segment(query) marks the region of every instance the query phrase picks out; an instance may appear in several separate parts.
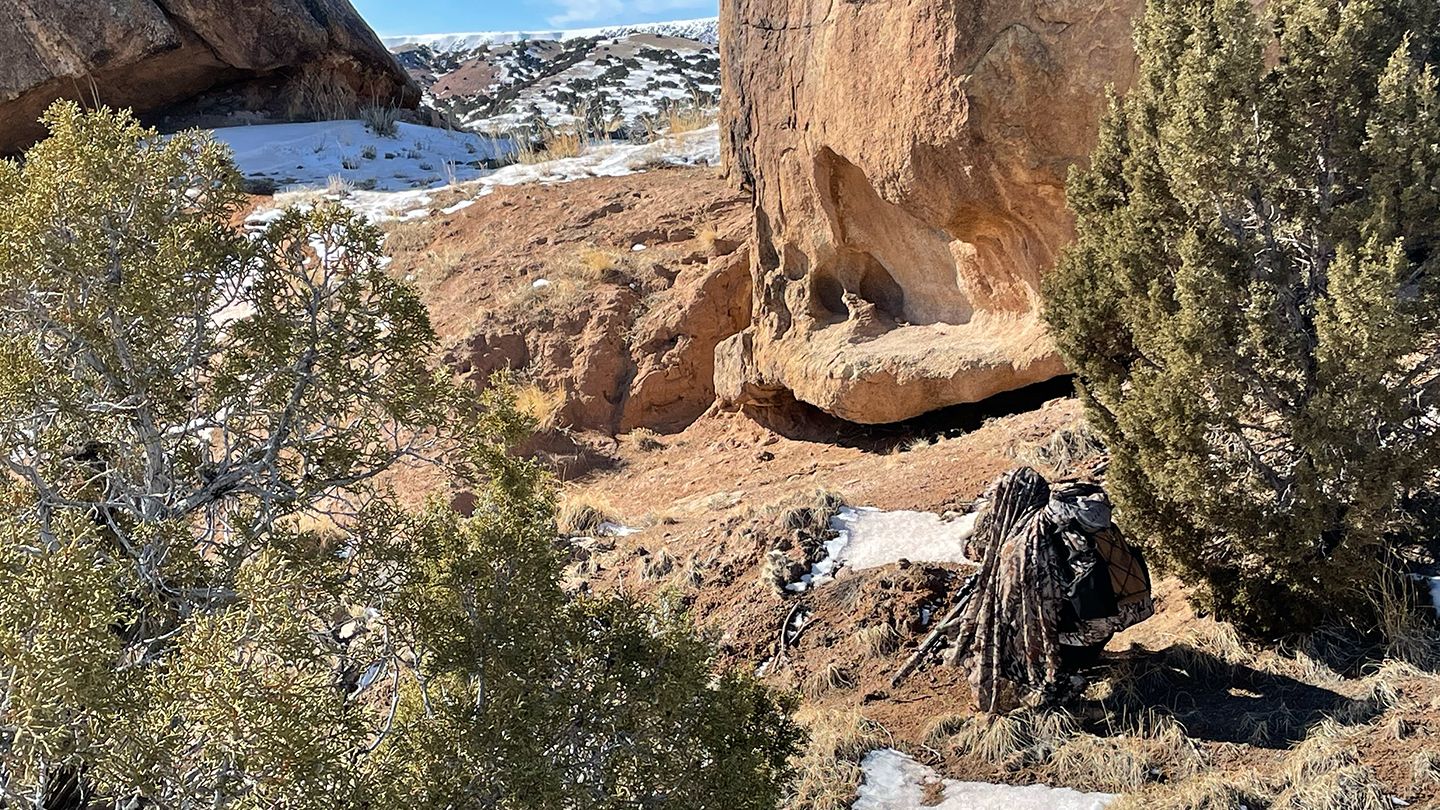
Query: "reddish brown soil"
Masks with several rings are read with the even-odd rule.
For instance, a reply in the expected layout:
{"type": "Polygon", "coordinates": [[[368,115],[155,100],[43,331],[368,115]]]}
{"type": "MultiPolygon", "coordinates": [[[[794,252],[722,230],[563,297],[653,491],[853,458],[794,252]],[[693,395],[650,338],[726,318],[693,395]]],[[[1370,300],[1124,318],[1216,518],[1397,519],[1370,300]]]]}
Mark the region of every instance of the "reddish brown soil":
{"type": "Polygon", "coordinates": [[[705,262],[710,253],[702,238],[706,229],[733,243],[748,229],[749,203],[713,170],[670,168],[617,178],[597,178],[559,185],[502,187],[450,216],[438,213],[417,222],[391,225],[387,247],[394,254],[396,271],[409,274],[425,295],[435,325],[444,342],[451,343],[468,336],[486,313],[503,307],[510,297],[537,279],[551,276],[557,266],[573,264],[581,250],[592,246],[626,255],[643,285],[654,284],[656,279],[672,278],[684,267],[705,262]],[[637,244],[647,245],[644,253],[631,250],[637,244]]]}

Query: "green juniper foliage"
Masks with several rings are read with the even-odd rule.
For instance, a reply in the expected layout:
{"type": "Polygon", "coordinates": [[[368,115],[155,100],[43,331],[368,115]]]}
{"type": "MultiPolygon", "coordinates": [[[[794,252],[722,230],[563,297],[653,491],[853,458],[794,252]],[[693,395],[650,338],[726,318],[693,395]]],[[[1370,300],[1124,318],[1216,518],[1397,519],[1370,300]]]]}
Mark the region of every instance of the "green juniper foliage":
{"type": "Polygon", "coordinates": [[[198,133],[162,139],[127,115],[58,104],[44,116],[52,135],[17,162],[0,162],[0,445],[8,472],[0,480],[0,803],[8,807],[317,808],[759,808],[776,806],[798,738],[786,704],[746,677],[713,672],[713,655],[680,619],[618,599],[574,599],[560,590],[550,478],[507,450],[532,429],[502,385],[478,396],[429,366],[437,341],[417,293],[384,273],[379,232],[337,205],[290,211],[249,235],[230,227],[242,198],[225,149],[198,133]],[[438,465],[478,494],[475,517],[463,519],[438,503],[407,512],[380,481],[412,462],[438,465]]]}
{"type": "Polygon", "coordinates": [[[1367,594],[1385,574],[1388,538],[1401,528],[1399,503],[1440,464],[1436,406],[1440,385],[1440,97],[1437,92],[1439,13],[1433,0],[1277,0],[1260,19],[1249,0],[1151,0],[1136,33],[1140,76],[1127,98],[1113,102],[1088,169],[1074,171],[1069,189],[1080,235],[1047,283],[1048,320],[1062,350],[1078,372],[1089,413],[1114,454],[1110,480],[1127,523],[1154,541],[1177,573],[1202,585],[1201,601],[1255,632],[1297,631],[1331,613],[1362,617],[1367,594]]]}

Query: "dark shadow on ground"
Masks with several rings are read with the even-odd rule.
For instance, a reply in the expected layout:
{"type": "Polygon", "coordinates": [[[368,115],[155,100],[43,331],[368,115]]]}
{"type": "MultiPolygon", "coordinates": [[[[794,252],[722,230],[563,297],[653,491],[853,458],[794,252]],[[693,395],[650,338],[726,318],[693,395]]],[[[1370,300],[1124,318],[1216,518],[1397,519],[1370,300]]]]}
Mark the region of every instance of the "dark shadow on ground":
{"type": "Polygon", "coordinates": [[[1264,748],[1287,748],[1304,738],[1309,728],[1328,715],[1350,723],[1363,723],[1384,712],[1385,707],[1372,699],[1359,701],[1334,690],[1245,666],[1232,664],[1205,651],[1178,644],[1157,652],[1139,648],[1106,656],[1096,669],[1086,674],[1093,679],[1109,679],[1114,691],[1106,700],[1081,702],[1081,715],[1092,732],[1103,735],[1130,719],[1153,714],[1168,715],[1183,725],[1189,737],[1216,742],[1245,743],[1264,748]]]}
{"type": "Polygon", "coordinates": [[[824,442],[876,453],[889,453],[899,446],[916,439],[956,438],[977,429],[989,419],[1035,411],[1049,401],[1074,395],[1074,377],[1064,376],[1016,390],[999,394],[977,403],[957,405],[934,411],[904,422],[886,425],[862,425],[835,417],[810,404],[799,401],[788,395],[777,395],[776,401],[767,407],[746,406],[745,413],[757,422],[791,440],[824,442]]]}

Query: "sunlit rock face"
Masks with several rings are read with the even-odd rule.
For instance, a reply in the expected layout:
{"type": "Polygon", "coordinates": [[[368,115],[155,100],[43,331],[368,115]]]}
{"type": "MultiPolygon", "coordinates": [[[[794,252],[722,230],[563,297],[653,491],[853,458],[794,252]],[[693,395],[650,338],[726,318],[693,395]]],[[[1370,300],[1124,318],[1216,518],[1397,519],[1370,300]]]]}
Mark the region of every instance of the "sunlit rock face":
{"type": "Polygon", "coordinates": [[[48,104],[62,96],[155,114],[172,110],[189,115],[225,116],[259,112],[281,117],[332,117],[366,104],[417,105],[420,91],[347,0],[261,0],[241,3],[209,0],[0,0],[0,154],[17,152],[44,134],[35,121],[48,104]]]}
{"type": "Polygon", "coordinates": [[[755,192],[754,322],[719,348],[715,379],[722,402],[734,405],[799,400],[853,422],[889,424],[946,406],[979,400],[1065,373],[1038,317],[1040,281],[1073,233],[1063,194],[1068,168],[1089,155],[1109,85],[1126,88],[1135,70],[1130,24],[1144,6],[1136,0],[722,0],[723,126],[729,171],[755,192]]]}

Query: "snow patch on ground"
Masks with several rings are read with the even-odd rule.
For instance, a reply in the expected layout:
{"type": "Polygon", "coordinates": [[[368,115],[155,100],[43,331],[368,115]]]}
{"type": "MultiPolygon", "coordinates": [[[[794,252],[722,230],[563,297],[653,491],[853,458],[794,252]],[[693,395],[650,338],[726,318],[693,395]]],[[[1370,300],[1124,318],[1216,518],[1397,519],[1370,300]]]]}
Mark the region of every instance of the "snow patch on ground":
{"type": "Polygon", "coordinates": [[[802,592],[810,588],[817,587],[832,580],[835,572],[840,564],[840,556],[849,541],[849,534],[844,530],[840,530],[835,537],[825,543],[826,555],[822,560],[813,564],[810,572],[802,576],[800,581],[787,584],[785,589],[793,592],[802,592]]]}
{"type": "Polygon", "coordinates": [[[933,513],[906,511],[884,511],[869,507],[844,507],[832,518],[829,525],[835,536],[825,544],[826,554],[800,581],[788,584],[787,591],[800,592],[830,582],[839,568],[846,567],[856,570],[876,568],[906,560],[919,563],[946,563],[977,564],[964,556],[964,543],[973,532],[977,513],[971,512],[950,521],[933,513]]]}
{"type": "Polygon", "coordinates": [[[581,156],[531,164],[515,164],[498,170],[480,179],[484,194],[489,194],[497,186],[510,186],[530,183],[555,184],[595,177],[612,177],[630,175],[653,167],[674,166],[714,166],[720,163],[718,126],[711,126],[703,129],[670,137],[648,144],[610,144],[591,147],[581,156]]]}
{"type": "Polygon", "coordinates": [[[887,512],[871,508],[848,509],[843,509],[832,522],[832,527],[848,534],[848,542],[840,553],[840,560],[845,566],[857,570],[875,568],[905,560],[922,563],[953,563],[976,564],[964,556],[964,543],[974,531],[976,513],[970,513],[950,521],[935,513],[906,511],[887,512]]]}
{"type": "Polygon", "coordinates": [[[932,769],[893,749],[882,749],[869,753],[860,764],[865,776],[852,810],[1102,810],[1117,797],[1109,794],[1083,793],[1069,789],[1034,785],[1022,787],[941,779],[932,769]],[[942,785],[938,803],[927,803],[926,788],[931,785],[942,785]]]}
{"type": "MultiPolygon", "coordinates": [[[[322,169],[313,169],[303,182],[295,183],[273,197],[274,207],[258,210],[247,219],[247,227],[258,228],[274,221],[282,209],[294,206],[304,207],[325,200],[337,201],[376,223],[420,219],[430,215],[436,191],[455,188],[471,195],[440,210],[445,215],[457,213],[500,186],[514,186],[528,183],[557,184],[601,176],[616,177],[639,173],[655,167],[719,165],[718,127],[711,127],[645,144],[620,144],[596,146],[577,157],[530,164],[517,164],[486,173],[472,168],[455,172],[453,184],[443,180],[428,186],[420,183],[424,178],[419,173],[409,178],[420,186],[402,184],[400,177],[393,178],[398,189],[385,190],[390,184],[376,182],[376,190],[360,189],[345,176],[345,183],[332,183],[322,169]]],[[[326,124],[290,124],[216,130],[216,138],[232,144],[243,174],[257,177],[283,163],[277,156],[306,152],[320,167],[334,164],[334,149],[326,147],[338,129],[358,136],[350,127],[334,127],[338,124],[357,125],[364,134],[371,134],[358,122],[330,122],[326,124]],[[298,135],[291,127],[314,127],[308,135],[298,135]],[[268,134],[279,139],[273,143],[263,141],[268,134]]],[[[415,165],[433,165],[450,151],[449,136],[479,140],[477,136],[419,127],[408,129],[440,134],[434,138],[416,136],[409,142],[438,150],[436,155],[416,149],[415,165]]]]}
{"type": "Polygon", "coordinates": [[[214,130],[215,139],[230,146],[242,174],[249,178],[267,178],[282,188],[331,186],[332,178],[362,190],[393,191],[430,188],[477,179],[485,174],[484,161],[500,158],[511,150],[508,141],[470,133],[399,123],[395,139],[378,136],[361,122],[355,120],[228,127],[214,130]]]}

